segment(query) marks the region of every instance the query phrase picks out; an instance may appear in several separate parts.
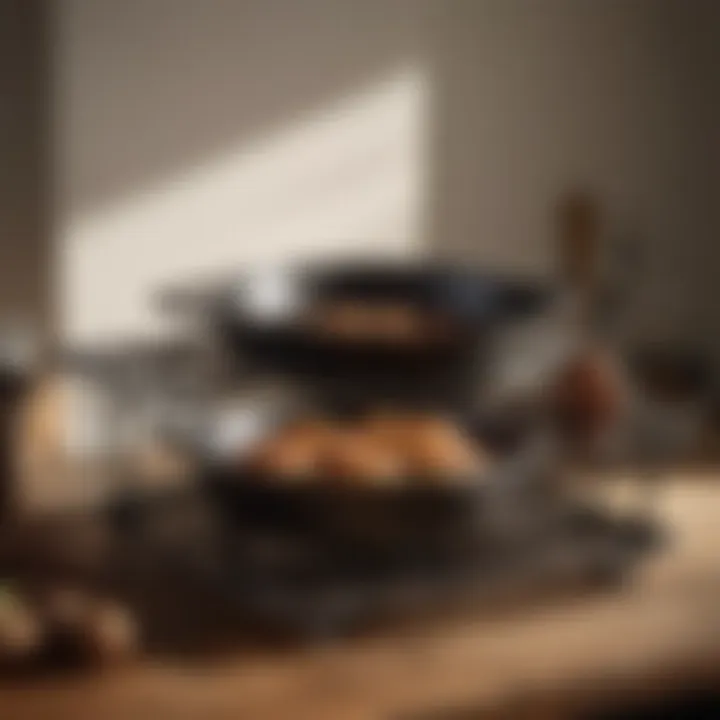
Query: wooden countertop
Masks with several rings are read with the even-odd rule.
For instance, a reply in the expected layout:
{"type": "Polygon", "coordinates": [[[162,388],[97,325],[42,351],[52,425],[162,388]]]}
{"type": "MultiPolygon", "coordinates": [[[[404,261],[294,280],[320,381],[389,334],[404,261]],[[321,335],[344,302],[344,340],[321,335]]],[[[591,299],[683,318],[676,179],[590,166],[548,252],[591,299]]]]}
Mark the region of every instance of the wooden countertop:
{"type": "Polygon", "coordinates": [[[625,692],[644,692],[709,676],[720,658],[720,484],[712,482],[718,470],[693,470],[675,474],[660,502],[672,534],[670,548],[643,567],[630,587],[601,595],[567,598],[501,615],[458,616],[321,647],[246,652],[233,657],[187,664],[148,661],[97,676],[36,680],[0,689],[0,716],[13,720],[56,717],[78,720],[221,718],[292,718],[333,719],[443,717],[561,717],[560,710],[593,704],[625,692]]]}

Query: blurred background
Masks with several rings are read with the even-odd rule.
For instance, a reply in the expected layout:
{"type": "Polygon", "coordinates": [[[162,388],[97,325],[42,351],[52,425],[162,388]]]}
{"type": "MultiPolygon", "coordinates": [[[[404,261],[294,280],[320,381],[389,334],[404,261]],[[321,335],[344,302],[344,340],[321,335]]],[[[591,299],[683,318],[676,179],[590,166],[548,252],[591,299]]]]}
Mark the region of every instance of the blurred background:
{"type": "Polygon", "coordinates": [[[607,233],[638,239],[648,259],[632,315],[632,336],[696,344],[716,353],[718,247],[717,242],[717,6],[713,1],[621,0],[604,3],[563,1],[350,2],[326,0],[248,2],[164,0],[19,2],[4,1],[3,11],[3,315],[37,318],[66,342],[86,343],[153,332],[157,327],[146,297],[161,283],[210,274],[249,262],[362,250],[398,255],[425,254],[543,273],[552,268],[552,209],[559,195],[579,183],[594,193],[607,211],[607,233]]]}
{"type": "MultiPolygon", "coordinates": [[[[720,45],[720,3],[712,0],[18,0],[0,0],[0,365],[3,387],[0,507],[12,505],[24,522],[69,510],[96,508],[118,488],[108,473],[108,443],[120,446],[144,446],[158,418],[180,417],[179,405],[145,408],[145,400],[165,382],[174,401],[183,392],[183,413],[219,390],[217,358],[202,355],[209,325],[197,289],[218,292],[245,272],[366,258],[388,263],[471,269],[574,291],[561,269],[568,197],[579,197],[591,207],[593,252],[614,309],[598,336],[651,400],[676,410],[649,443],[669,450],[681,446],[686,456],[664,504],[668,528],[696,528],[668,577],[682,576],[682,612],[670,599],[639,637],[657,638],[656,627],[677,628],[666,653],[680,668],[692,634],[678,617],[691,616],[720,644],[709,607],[720,584],[710,559],[720,547],[716,532],[717,421],[720,416],[720,45]],[[99,373],[127,406],[120,421],[85,382],[99,373]],[[160,301],[173,289],[200,314],[172,312],[160,301]],[[189,372],[198,387],[181,385],[189,372]]],[[[454,697],[449,680],[433,701],[444,717],[474,717],[466,686],[454,697]]],[[[624,600],[614,609],[585,610],[590,629],[596,616],[619,618],[612,632],[630,635],[641,610],[623,616],[624,600]]],[[[543,326],[517,352],[531,363],[551,331],[543,326]]],[[[131,683],[139,699],[147,687],[175,688],[172,679],[131,683]]],[[[614,655],[602,672],[633,678],[614,655]]],[[[13,525],[12,541],[0,532],[0,577],[4,552],[18,544],[13,525]]],[[[19,693],[17,718],[40,707],[19,693]]],[[[96,543],[81,534],[68,554],[74,555],[96,543]]],[[[369,678],[351,656],[346,677],[369,678]]],[[[641,696],[658,678],[654,669],[644,671],[641,696]]],[[[261,709],[269,692],[246,685],[261,709]]],[[[325,660],[314,660],[299,673],[321,673],[325,660]]],[[[320,708],[355,712],[324,697],[320,708]]],[[[607,645],[601,637],[586,655],[602,654],[607,645]]],[[[653,655],[652,643],[638,640],[638,652],[653,655]]],[[[554,648],[530,633],[529,646],[554,648]]],[[[650,405],[646,417],[661,418],[660,406],[650,405]]],[[[397,675],[406,685],[413,672],[404,667],[397,675]]],[[[49,537],[71,537],[62,524],[49,537]]],[[[491,691],[481,706],[498,709],[491,691]]],[[[542,665],[555,651],[539,649],[542,665]]]]}

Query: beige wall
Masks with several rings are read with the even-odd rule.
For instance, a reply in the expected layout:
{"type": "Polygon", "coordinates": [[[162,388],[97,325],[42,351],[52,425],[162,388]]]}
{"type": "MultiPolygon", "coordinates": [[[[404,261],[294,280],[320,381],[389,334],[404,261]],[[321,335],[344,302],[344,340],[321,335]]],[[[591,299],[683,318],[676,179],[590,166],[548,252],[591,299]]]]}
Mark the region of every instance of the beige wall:
{"type": "Polygon", "coordinates": [[[46,252],[47,238],[45,143],[46,93],[45,81],[44,22],[41,3],[24,0],[8,0],[0,4],[0,327],[6,322],[42,320],[45,314],[46,288],[49,275],[46,252]]]}
{"type": "Polygon", "coordinates": [[[439,128],[435,234],[440,249],[457,258],[475,257],[492,262],[536,268],[547,267],[552,236],[550,213],[553,200],[564,187],[580,182],[596,192],[607,208],[609,236],[627,236],[643,245],[648,263],[631,319],[633,334],[678,337],[704,333],[701,316],[710,277],[708,257],[716,245],[718,225],[710,199],[707,154],[715,135],[708,115],[718,98],[717,57],[720,24],[712,21],[719,5],[708,2],[554,0],[458,3],[444,30],[439,58],[439,128]]]}
{"type": "Polygon", "coordinates": [[[60,303],[66,336],[84,340],[150,330],[156,321],[147,308],[147,295],[159,282],[198,272],[210,273],[257,260],[328,251],[354,251],[360,247],[403,254],[433,252],[461,259],[542,271],[550,268],[550,209],[557,194],[576,181],[590,186],[609,205],[611,233],[634,233],[648,247],[649,265],[635,315],[637,333],[702,337],[714,319],[717,211],[710,190],[715,165],[708,161],[713,124],[717,27],[710,23],[718,6],[709,1],[615,0],[302,0],[59,0],[56,61],[59,215],[60,303]]]}
{"type": "Polygon", "coordinates": [[[428,32],[435,9],[412,0],[390,2],[333,0],[239,2],[235,0],[129,0],[125,2],[69,0],[62,3],[57,53],[59,185],[63,194],[59,231],[65,333],[75,341],[152,331],[156,326],[147,295],[160,284],[258,262],[335,252],[361,251],[413,254],[421,248],[431,97],[428,32]]]}

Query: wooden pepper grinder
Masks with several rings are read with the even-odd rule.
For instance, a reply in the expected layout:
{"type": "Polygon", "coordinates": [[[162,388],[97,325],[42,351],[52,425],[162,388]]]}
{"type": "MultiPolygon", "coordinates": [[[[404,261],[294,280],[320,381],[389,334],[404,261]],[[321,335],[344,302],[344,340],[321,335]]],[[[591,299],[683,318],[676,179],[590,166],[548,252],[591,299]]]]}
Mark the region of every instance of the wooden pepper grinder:
{"type": "Polygon", "coordinates": [[[599,284],[600,227],[600,212],[593,198],[588,194],[578,192],[570,194],[562,200],[558,208],[558,253],[560,277],[570,292],[578,313],[578,319],[586,331],[592,323],[592,314],[599,284]]]}
{"type": "Polygon", "coordinates": [[[598,206],[590,195],[578,192],[568,195],[560,204],[558,210],[558,256],[560,276],[570,295],[579,343],[559,375],[552,394],[554,415],[562,434],[576,450],[590,451],[606,433],[620,418],[625,402],[625,392],[615,357],[601,341],[596,323],[601,281],[599,269],[601,249],[600,236],[600,214],[598,206]]]}
{"type": "MultiPolygon", "coordinates": [[[[626,371],[607,334],[608,318],[603,307],[605,288],[600,270],[602,250],[600,212],[590,195],[576,193],[568,196],[559,206],[558,258],[561,276],[571,295],[579,342],[552,386],[552,407],[555,424],[566,451],[567,460],[580,460],[582,464],[604,462],[629,449],[627,433],[636,433],[637,418],[633,416],[636,399],[626,371]]],[[[632,520],[626,524],[627,540],[642,547],[651,547],[662,540],[661,525],[654,516],[657,511],[657,490],[659,474],[652,469],[647,473],[641,474],[629,489],[636,500],[629,499],[635,507],[628,511],[627,500],[620,499],[621,513],[632,520]]],[[[607,496],[594,499],[617,508],[618,498],[607,496]]]]}

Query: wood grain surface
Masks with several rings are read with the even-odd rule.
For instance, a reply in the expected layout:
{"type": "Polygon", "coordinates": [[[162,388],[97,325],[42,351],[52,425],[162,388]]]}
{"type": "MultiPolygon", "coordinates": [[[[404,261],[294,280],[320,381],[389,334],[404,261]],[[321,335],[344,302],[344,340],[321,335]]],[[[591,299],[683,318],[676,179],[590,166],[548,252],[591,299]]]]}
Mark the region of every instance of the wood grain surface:
{"type": "Polygon", "coordinates": [[[720,653],[720,486],[713,483],[715,470],[677,472],[668,484],[660,509],[672,533],[668,548],[645,566],[629,587],[601,595],[572,598],[495,615],[458,616],[326,645],[301,648],[246,650],[229,657],[188,661],[147,659],[125,668],[98,675],[27,680],[0,687],[0,717],[12,720],[35,718],[71,718],[78,720],[221,718],[304,718],[321,719],[455,717],[564,717],[560,709],[605,703],[623,693],[659,691],[712,675],[720,653]]]}

